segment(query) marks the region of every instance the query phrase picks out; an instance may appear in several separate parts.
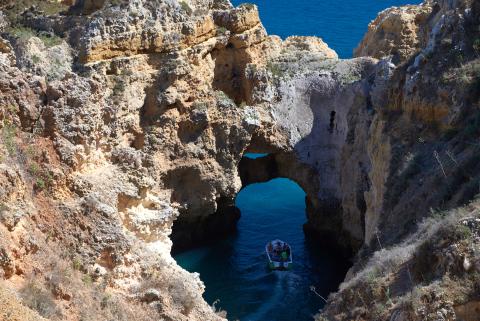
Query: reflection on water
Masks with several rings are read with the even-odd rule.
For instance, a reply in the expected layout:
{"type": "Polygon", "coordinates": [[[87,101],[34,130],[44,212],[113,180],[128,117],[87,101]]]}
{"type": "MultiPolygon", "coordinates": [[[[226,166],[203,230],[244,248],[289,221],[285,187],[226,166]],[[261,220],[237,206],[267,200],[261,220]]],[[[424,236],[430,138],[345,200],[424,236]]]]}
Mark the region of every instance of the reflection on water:
{"type": "Polygon", "coordinates": [[[238,232],[227,239],[208,246],[182,253],[176,256],[177,262],[189,271],[199,272],[206,285],[205,299],[211,304],[216,300],[220,299],[219,307],[226,310],[230,320],[252,321],[256,320],[275,321],[309,320],[323,306],[323,300],[310,291],[310,286],[315,286],[318,292],[324,296],[335,289],[343,278],[347,268],[345,262],[328,253],[322,245],[309,242],[305,239],[302,226],[305,221],[305,193],[297,184],[287,179],[279,178],[265,183],[249,185],[239,193],[236,202],[241,211],[242,216],[238,224],[238,232]],[[294,264],[292,271],[272,271],[268,270],[264,247],[267,242],[277,238],[282,239],[292,246],[294,264]]]}

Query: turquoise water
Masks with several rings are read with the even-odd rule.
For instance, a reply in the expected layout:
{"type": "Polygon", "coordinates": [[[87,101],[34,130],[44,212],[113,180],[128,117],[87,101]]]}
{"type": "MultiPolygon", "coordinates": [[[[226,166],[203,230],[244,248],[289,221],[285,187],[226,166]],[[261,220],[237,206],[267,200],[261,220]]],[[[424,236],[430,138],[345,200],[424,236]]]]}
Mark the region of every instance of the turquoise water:
{"type": "MultiPolygon", "coordinates": [[[[268,33],[278,35],[283,38],[292,35],[319,36],[343,58],[350,58],[353,51],[367,30],[369,22],[375,18],[378,12],[388,7],[420,3],[420,0],[297,0],[293,1],[283,0],[247,0],[258,5],[261,19],[268,33]]],[[[233,0],[232,4],[237,5],[247,1],[233,0]]]]}
{"type": "Polygon", "coordinates": [[[217,306],[227,311],[229,320],[254,321],[293,321],[312,320],[312,316],[323,306],[323,300],[310,290],[310,286],[315,286],[318,292],[325,297],[336,288],[343,278],[347,268],[345,261],[339,259],[330,253],[317,242],[306,240],[301,226],[306,222],[305,209],[305,192],[295,183],[283,177],[265,183],[249,185],[238,194],[236,204],[240,209],[243,217],[239,220],[237,233],[226,240],[217,242],[212,245],[185,252],[175,257],[178,263],[188,270],[198,272],[206,285],[205,299],[211,304],[216,300],[221,299],[217,306]],[[269,271],[264,250],[265,244],[278,237],[292,245],[294,266],[291,271],[269,271]]]}
{"type": "MultiPolygon", "coordinates": [[[[266,183],[249,185],[239,193],[236,202],[242,213],[236,234],[210,245],[185,252],[175,256],[178,263],[189,271],[199,272],[206,286],[205,299],[211,304],[220,299],[216,306],[226,310],[229,320],[254,321],[307,321],[325,304],[322,299],[311,291],[309,287],[314,286],[321,295],[325,297],[336,288],[343,278],[348,266],[345,261],[328,252],[321,242],[306,240],[302,227],[306,220],[305,211],[305,194],[299,186],[290,180],[279,178],[266,183]],[[265,244],[276,237],[286,241],[292,246],[294,266],[290,272],[268,271],[264,250],[265,244]]],[[[369,22],[374,19],[378,12],[390,6],[421,2],[417,0],[299,0],[295,1],[277,0],[248,0],[258,4],[262,21],[268,32],[285,38],[291,35],[312,35],[321,37],[343,58],[349,58],[366,31],[369,22]]],[[[233,0],[235,6],[244,1],[233,0]]],[[[257,154],[250,157],[264,156],[257,154]]]]}

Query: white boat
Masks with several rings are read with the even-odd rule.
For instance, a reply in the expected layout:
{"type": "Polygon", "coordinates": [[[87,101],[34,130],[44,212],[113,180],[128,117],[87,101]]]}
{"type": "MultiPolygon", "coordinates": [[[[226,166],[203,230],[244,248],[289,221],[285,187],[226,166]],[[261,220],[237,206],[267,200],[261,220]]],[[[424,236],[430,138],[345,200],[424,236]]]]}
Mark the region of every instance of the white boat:
{"type": "Polygon", "coordinates": [[[287,243],[278,239],[276,239],[267,243],[265,247],[267,258],[268,258],[269,268],[273,270],[289,270],[292,266],[292,251],[290,245],[287,243]]]}

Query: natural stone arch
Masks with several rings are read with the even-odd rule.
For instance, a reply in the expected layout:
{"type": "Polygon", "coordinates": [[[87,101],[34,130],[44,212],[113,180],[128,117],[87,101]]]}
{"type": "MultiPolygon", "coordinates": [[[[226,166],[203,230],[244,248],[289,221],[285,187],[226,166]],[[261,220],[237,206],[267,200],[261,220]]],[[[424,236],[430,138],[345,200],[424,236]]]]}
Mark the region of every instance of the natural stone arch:
{"type": "Polygon", "coordinates": [[[283,152],[279,151],[262,157],[256,158],[243,157],[239,164],[239,174],[242,181],[242,188],[254,183],[263,183],[278,178],[286,178],[291,180],[300,186],[306,195],[305,199],[306,207],[306,217],[307,221],[304,225],[304,230],[308,237],[314,237],[322,241],[322,244],[328,243],[330,247],[337,248],[343,252],[345,256],[351,256],[355,250],[351,248],[350,238],[342,230],[342,211],[340,202],[334,199],[326,200],[322,200],[318,198],[321,183],[317,172],[313,167],[301,162],[295,152],[283,152]]]}

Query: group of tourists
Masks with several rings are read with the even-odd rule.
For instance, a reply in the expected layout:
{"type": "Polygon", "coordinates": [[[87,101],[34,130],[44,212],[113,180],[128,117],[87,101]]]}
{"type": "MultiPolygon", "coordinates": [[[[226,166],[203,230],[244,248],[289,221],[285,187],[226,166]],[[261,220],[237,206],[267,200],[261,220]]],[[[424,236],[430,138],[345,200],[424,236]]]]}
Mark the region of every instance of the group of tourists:
{"type": "Polygon", "coordinates": [[[287,243],[278,241],[276,241],[276,242],[272,244],[272,242],[268,244],[268,250],[271,254],[273,259],[271,260],[284,262],[289,260],[290,254],[290,248],[287,243]]]}

